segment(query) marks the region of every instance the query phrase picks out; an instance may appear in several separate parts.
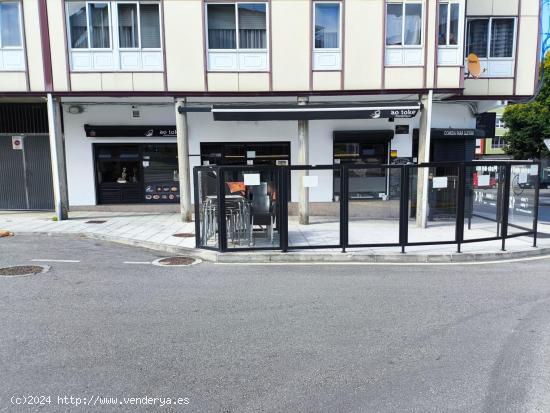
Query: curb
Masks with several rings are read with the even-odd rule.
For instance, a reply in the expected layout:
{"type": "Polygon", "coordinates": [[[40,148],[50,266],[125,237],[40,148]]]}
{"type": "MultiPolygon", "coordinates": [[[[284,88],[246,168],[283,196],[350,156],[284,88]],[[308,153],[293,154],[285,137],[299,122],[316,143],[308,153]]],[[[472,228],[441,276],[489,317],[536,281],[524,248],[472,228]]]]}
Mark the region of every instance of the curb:
{"type": "Polygon", "coordinates": [[[40,231],[22,231],[15,234],[32,235],[63,236],[75,237],[106,241],[124,245],[138,247],[171,254],[184,254],[203,261],[215,263],[234,264],[251,263],[255,264],[268,263],[324,263],[383,263],[387,264],[420,263],[462,263],[485,262],[546,256],[550,256],[550,247],[534,248],[527,250],[472,253],[418,254],[413,253],[375,254],[356,252],[319,253],[273,252],[230,252],[220,253],[216,251],[211,251],[170,245],[102,234],[74,232],[40,231]]]}

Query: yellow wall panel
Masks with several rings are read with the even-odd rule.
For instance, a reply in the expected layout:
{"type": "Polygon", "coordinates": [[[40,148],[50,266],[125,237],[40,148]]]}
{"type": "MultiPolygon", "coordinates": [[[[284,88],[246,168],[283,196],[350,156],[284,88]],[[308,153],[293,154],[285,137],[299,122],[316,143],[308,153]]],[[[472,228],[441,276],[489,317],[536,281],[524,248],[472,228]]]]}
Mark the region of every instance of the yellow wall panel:
{"type": "Polygon", "coordinates": [[[198,0],[164,0],[164,11],[166,39],[166,63],[168,86],[169,90],[204,91],[204,55],[202,2],[198,0]]]}
{"type": "Polygon", "coordinates": [[[383,52],[384,35],[380,24],[384,18],[384,0],[348,0],[345,4],[345,53],[344,58],[345,82],[344,89],[378,89],[382,88],[383,52]]]}
{"type": "Polygon", "coordinates": [[[272,55],[273,65],[272,69],[273,87],[274,91],[295,90],[309,90],[309,84],[311,51],[310,46],[311,39],[310,16],[310,2],[306,0],[273,0],[271,4],[272,14],[272,55]]]}

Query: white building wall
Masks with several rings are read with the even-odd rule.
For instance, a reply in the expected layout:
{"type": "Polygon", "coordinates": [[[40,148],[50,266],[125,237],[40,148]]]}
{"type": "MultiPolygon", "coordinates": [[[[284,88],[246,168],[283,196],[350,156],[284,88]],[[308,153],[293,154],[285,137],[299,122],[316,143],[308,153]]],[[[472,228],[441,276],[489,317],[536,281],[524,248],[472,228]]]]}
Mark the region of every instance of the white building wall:
{"type": "Polygon", "coordinates": [[[132,105],[109,105],[103,104],[81,105],[84,109],[83,113],[75,115],[68,113],[67,108],[72,105],[66,102],[63,107],[65,145],[66,153],[69,204],[73,206],[96,205],[93,152],[92,143],[145,143],[150,142],[161,143],[165,142],[176,143],[176,138],[152,138],[138,137],[132,138],[128,137],[122,138],[94,138],[86,137],[84,124],[101,125],[175,125],[175,114],[173,105],[155,106],[138,106],[141,116],[140,118],[132,118],[132,105]]]}
{"type": "MultiPolygon", "coordinates": [[[[92,143],[176,143],[175,138],[147,138],[143,137],[109,138],[90,138],[85,135],[84,124],[101,125],[175,125],[174,107],[172,103],[166,103],[155,106],[136,103],[141,116],[133,119],[131,104],[83,104],[84,112],[76,115],[70,114],[67,110],[71,103],[64,103],[64,117],[69,199],[70,205],[76,206],[95,205],[96,201],[92,143]]],[[[291,141],[291,164],[298,165],[297,121],[265,122],[214,122],[210,113],[188,113],[188,123],[190,142],[191,168],[200,165],[200,142],[291,141]]],[[[419,127],[419,115],[411,119],[395,119],[394,123],[386,119],[310,121],[309,129],[310,151],[310,165],[331,165],[333,161],[333,131],[386,130],[394,130],[396,125],[409,125],[409,135],[395,135],[391,143],[391,150],[396,150],[399,157],[412,157],[412,138],[413,130],[419,127]]],[[[433,128],[475,128],[475,118],[468,107],[459,103],[433,105],[433,128]]],[[[310,191],[310,202],[328,202],[332,200],[333,186],[331,171],[315,171],[310,174],[319,176],[320,187],[310,191]]],[[[292,182],[292,202],[298,201],[299,183],[296,176],[292,182]]]]}

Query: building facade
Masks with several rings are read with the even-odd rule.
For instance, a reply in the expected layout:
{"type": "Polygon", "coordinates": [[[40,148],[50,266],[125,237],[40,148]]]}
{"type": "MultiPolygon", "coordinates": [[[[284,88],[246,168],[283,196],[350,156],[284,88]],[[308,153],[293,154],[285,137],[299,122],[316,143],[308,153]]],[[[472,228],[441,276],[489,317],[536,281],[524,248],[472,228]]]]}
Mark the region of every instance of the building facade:
{"type": "MultiPolygon", "coordinates": [[[[413,162],[474,159],[476,115],[491,109],[498,100],[519,100],[533,95],[538,77],[540,2],[536,0],[316,0],[219,1],[213,0],[84,1],[62,0],[0,0],[0,98],[2,104],[43,103],[48,111],[55,207],[67,204],[74,208],[105,204],[151,204],[192,202],[190,169],[198,165],[228,164],[259,165],[413,162]],[[469,73],[468,58],[474,53],[479,61],[480,73],[469,73]]],[[[326,176],[326,184],[308,200],[312,202],[328,202],[338,196],[332,176],[326,176]]],[[[383,176],[379,188],[357,188],[356,199],[378,198],[390,190],[383,176]]],[[[302,184],[297,180],[292,186],[292,201],[298,200],[302,184]]],[[[4,129],[0,140],[26,134],[4,129]]]]}

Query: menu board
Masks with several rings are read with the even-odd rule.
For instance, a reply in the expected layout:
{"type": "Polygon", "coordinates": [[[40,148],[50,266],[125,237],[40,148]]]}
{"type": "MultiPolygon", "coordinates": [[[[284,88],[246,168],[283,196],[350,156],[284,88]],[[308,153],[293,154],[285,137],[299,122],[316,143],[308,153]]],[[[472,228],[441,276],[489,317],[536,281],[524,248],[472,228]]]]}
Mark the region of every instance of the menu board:
{"type": "Polygon", "coordinates": [[[173,182],[161,182],[157,183],[149,184],[145,186],[145,201],[154,203],[155,202],[160,202],[164,203],[169,202],[179,202],[180,197],[179,188],[179,183],[171,181],[173,182]]]}

